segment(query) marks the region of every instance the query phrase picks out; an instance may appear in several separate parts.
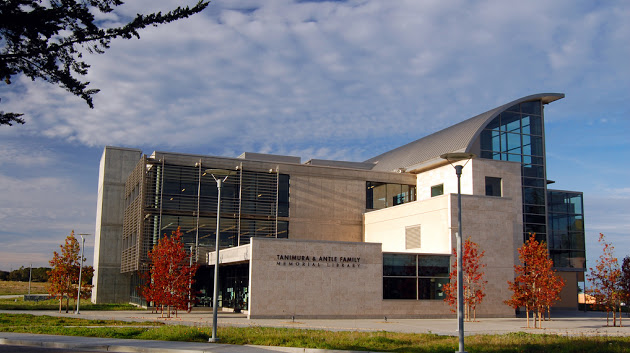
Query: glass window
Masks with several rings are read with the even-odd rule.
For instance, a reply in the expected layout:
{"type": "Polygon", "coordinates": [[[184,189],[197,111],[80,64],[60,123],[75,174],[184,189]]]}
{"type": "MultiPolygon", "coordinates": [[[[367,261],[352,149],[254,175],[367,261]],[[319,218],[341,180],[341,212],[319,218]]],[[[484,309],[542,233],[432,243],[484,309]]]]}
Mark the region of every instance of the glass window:
{"type": "Polygon", "coordinates": [[[544,205],[545,203],[545,196],[543,188],[523,187],[523,201],[525,204],[544,205]]]}
{"type": "Polygon", "coordinates": [[[416,197],[416,188],[414,185],[394,184],[389,184],[385,183],[368,181],[366,184],[366,209],[380,209],[401,204],[408,202],[415,201],[416,197]]]}
{"type": "Polygon", "coordinates": [[[516,113],[505,112],[501,114],[501,125],[502,125],[501,129],[508,132],[512,132],[520,134],[521,131],[520,114],[516,113]]]}
{"type": "Polygon", "coordinates": [[[510,107],[511,108],[506,109],[506,111],[519,112],[520,112],[520,106],[521,105],[517,104],[510,107]]]}
{"type": "Polygon", "coordinates": [[[444,188],[443,184],[438,184],[440,185],[435,185],[431,187],[431,197],[433,197],[443,195],[444,192],[444,188]]]}
{"type": "Polygon", "coordinates": [[[417,279],[415,278],[383,277],[383,299],[417,299],[417,279]]]}
{"type": "Polygon", "coordinates": [[[541,115],[542,110],[540,101],[530,101],[532,102],[527,102],[521,103],[521,109],[522,113],[527,114],[541,115]]]}
{"type": "Polygon", "coordinates": [[[384,265],[383,272],[385,276],[416,276],[416,255],[400,254],[383,254],[383,261],[384,265]]]}
{"type": "Polygon", "coordinates": [[[421,277],[449,277],[450,261],[450,256],[424,256],[420,255],[418,259],[418,275],[421,277]]]}
{"type": "Polygon", "coordinates": [[[493,177],[487,177],[486,175],[485,179],[486,191],[486,196],[494,196],[501,197],[502,195],[502,180],[501,178],[493,177]]]}
{"type": "Polygon", "coordinates": [[[384,260],[383,299],[444,299],[443,285],[449,282],[450,260],[450,256],[442,255],[423,255],[401,254],[384,254],[383,261],[384,260]]]}
{"type": "Polygon", "coordinates": [[[448,278],[418,278],[418,299],[424,300],[428,300],[433,299],[443,300],[445,297],[443,290],[444,285],[450,282],[448,278]]]}

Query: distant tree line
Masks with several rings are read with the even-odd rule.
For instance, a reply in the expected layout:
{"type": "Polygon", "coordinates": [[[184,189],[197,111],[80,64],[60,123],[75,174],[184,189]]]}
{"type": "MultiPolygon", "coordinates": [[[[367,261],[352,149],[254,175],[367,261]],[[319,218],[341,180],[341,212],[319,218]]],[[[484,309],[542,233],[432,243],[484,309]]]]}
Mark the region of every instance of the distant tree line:
{"type": "MultiPolygon", "coordinates": [[[[4,271],[0,270],[0,280],[5,281],[16,281],[29,282],[29,272],[30,268],[22,266],[18,269],[10,271],[4,271]]],[[[47,272],[52,269],[48,267],[38,267],[36,268],[32,268],[31,281],[36,282],[47,282],[49,277],[47,272]]]]}

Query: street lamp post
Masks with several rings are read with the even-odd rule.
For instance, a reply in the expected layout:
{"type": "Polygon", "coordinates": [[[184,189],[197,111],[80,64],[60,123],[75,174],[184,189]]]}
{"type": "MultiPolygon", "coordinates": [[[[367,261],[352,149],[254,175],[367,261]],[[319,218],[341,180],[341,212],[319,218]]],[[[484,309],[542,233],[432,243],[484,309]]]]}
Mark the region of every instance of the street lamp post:
{"type": "Polygon", "coordinates": [[[217,334],[218,300],[219,259],[220,237],[220,215],[221,197],[222,185],[230,175],[235,175],[234,171],[219,169],[207,169],[205,173],[210,173],[216,182],[218,191],[217,200],[217,217],[215,249],[216,256],[215,257],[214,285],[213,304],[213,313],[212,336],[209,340],[209,342],[214,343],[219,341],[217,334]]]}
{"type": "Polygon", "coordinates": [[[76,314],[80,314],[80,304],[81,286],[82,274],[82,270],[84,255],[84,248],[85,240],[84,236],[90,235],[85,233],[83,234],[78,234],[80,235],[82,240],[80,268],[78,283],[78,287],[77,302],[76,314]]]}
{"type": "Polygon", "coordinates": [[[461,179],[462,171],[465,165],[469,160],[475,158],[477,155],[470,153],[447,153],[440,156],[441,158],[445,159],[450,163],[465,160],[467,161],[464,165],[453,165],[456,171],[458,186],[458,232],[456,233],[457,265],[457,313],[458,325],[459,347],[458,353],[465,353],[464,346],[464,309],[463,286],[463,270],[462,227],[461,187],[461,179]]]}

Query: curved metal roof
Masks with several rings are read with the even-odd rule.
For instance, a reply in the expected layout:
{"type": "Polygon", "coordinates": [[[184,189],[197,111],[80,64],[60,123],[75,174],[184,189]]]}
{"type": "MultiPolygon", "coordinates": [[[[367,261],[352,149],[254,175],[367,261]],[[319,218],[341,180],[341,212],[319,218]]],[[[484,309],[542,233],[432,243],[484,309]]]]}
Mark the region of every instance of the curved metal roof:
{"type": "Polygon", "coordinates": [[[563,93],[542,93],[524,97],[513,101],[427,136],[370,159],[364,162],[375,164],[372,170],[379,171],[410,171],[430,161],[441,161],[439,156],[445,153],[456,152],[470,152],[472,145],[486,125],[492,121],[498,114],[518,103],[541,100],[544,105],[565,97],[563,93]]]}

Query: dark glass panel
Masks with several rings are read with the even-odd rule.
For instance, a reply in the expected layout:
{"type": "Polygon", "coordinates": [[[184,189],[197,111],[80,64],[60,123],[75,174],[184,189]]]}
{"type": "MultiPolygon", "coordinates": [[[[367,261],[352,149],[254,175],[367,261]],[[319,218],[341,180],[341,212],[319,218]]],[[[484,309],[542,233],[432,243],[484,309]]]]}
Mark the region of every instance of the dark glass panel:
{"type": "Polygon", "coordinates": [[[384,277],[383,280],[383,299],[411,299],[415,300],[417,297],[417,278],[392,278],[384,277]]]}
{"type": "Polygon", "coordinates": [[[520,125],[521,124],[520,119],[520,114],[508,112],[501,113],[501,130],[509,132],[518,133],[520,134],[521,130],[520,125]]]}
{"type": "Polygon", "coordinates": [[[369,181],[367,182],[366,183],[366,209],[374,209],[373,197],[373,193],[374,183],[369,181]]]}
{"type": "Polygon", "coordinates": [[[543,155],[543,146],[542,137],[535,136],[531,136],[531,155],[535,156],[539,156],[542,157],[543,155]]]}
{"type": "Polygon", "coordinates": [[[546,232],[546,228],[544,225],[536,224],[524,224],[524,233],[538,233],[536,234],[544,233],[546,232]]]}
{"type": "Polygon", "coordinates": [[[543,129],[542,124],[542,118],[538,116],[531,116],[530,119],[530,134],[532,135],[536,135],[541,136],[542,134],[543,129]]]}
{"type": "Polygon", "coordinates": [[[431,187],[431,197],[433,197],[443,195],[444,191],[443,190],[443,184],[439,184],[431,187]]]}
{"type": "MultiPolygon", "coordinates": [[[[480,146],[481,150],[487,150],[489,151],[493,150],[493,145],[492,141],[493,135],[491,130],[484,130],[481,132],[480,139],[480,146]]],[[[483,157],[481,158],[485,158],[487,157],[483,157]]]]}
{"type": "Polygon", "coordinates": [[[502,196],[502,180],[501,178],[491,177],[485,177],[485,182],[486,196],[495,196],[499,197],[502,196]]]}
{"type": "Polygon", "coordinates": [[[494,153],[490,151],[481,151],[481,156],[479,157],[486,159],[493,159],[493,157],[494,153]]]}
{"type": "Polygon", "coordinates": [[[285,221],[278,221],[277,227],[278,227],[277,233],[277,238],[289,238],[289,222],[285,221]]]}
{"type": "Polygon", "coordinates": [[[418,276],[431,277],[448,277],[450,268],[450,256],[428,256],[418,255],[418,276]]]}
{"type": "Polygon", "coordinates": [[[525,114],[528,114],[541,115],[542,112],[541,103],[540,101],[534,101],[530,102],[527,102],[521,103],[521,112],[525,114]]]}
{"type": "Polygon", "coordinates": [[[517,104],[510,107],[511,108],[506,109],[506,111],[519,112],[520,112],[520,106],[521,105],[517,104]]]}
{"type": "Polygon", "coordinates": [[[383,272],[384,276],[416,276],[416,255],[400,254],[383,254],[383,272]]]}
{"type": "Polygon", "coordinates": [[[536,165],[523,165],[523,175],[524,177],[535,178],[544,178],[544,169],[542,166],[536,165]]]}
{"type": "Polygon", "coordinates": [[[523,187],[523,201],[525,204],[544,205],[545,203],[545,196],[544,189],[542,188],[527,187],[523,187]]]}
{"type": "Polygon", "coordinates": [[[443,289],[445,284],[449,283],[449,278],[418,278],[418,299],[425,300],[443,300],[445,296],[443,289]]]}
{"type": "Polygon", "coordinates": [[[543,187],[545,186],[545,181],[544,179],[532,178],[522,178],[523,186],[543,187]]]}
{"type": "Polygon", "coordinates": [[[527,223],[535,223],[544,224],[545,222],[545,216],[541,215],[535,215],[525,214],[524,217],[524,222],[527,223]]]}
{"type": "Polygon", "coordinates": [[[497,130],[499,129],[500,123],[500,116],[498,116],[490,122],[486,127],[486,129],[497,130]]]}
{"type": "Polygon", "coordinates": [[[544,215],[546,211],[544,206],[526,205],[524,205],[523,210],[525,213],[534,214],[540,214],[544,215]]]}

